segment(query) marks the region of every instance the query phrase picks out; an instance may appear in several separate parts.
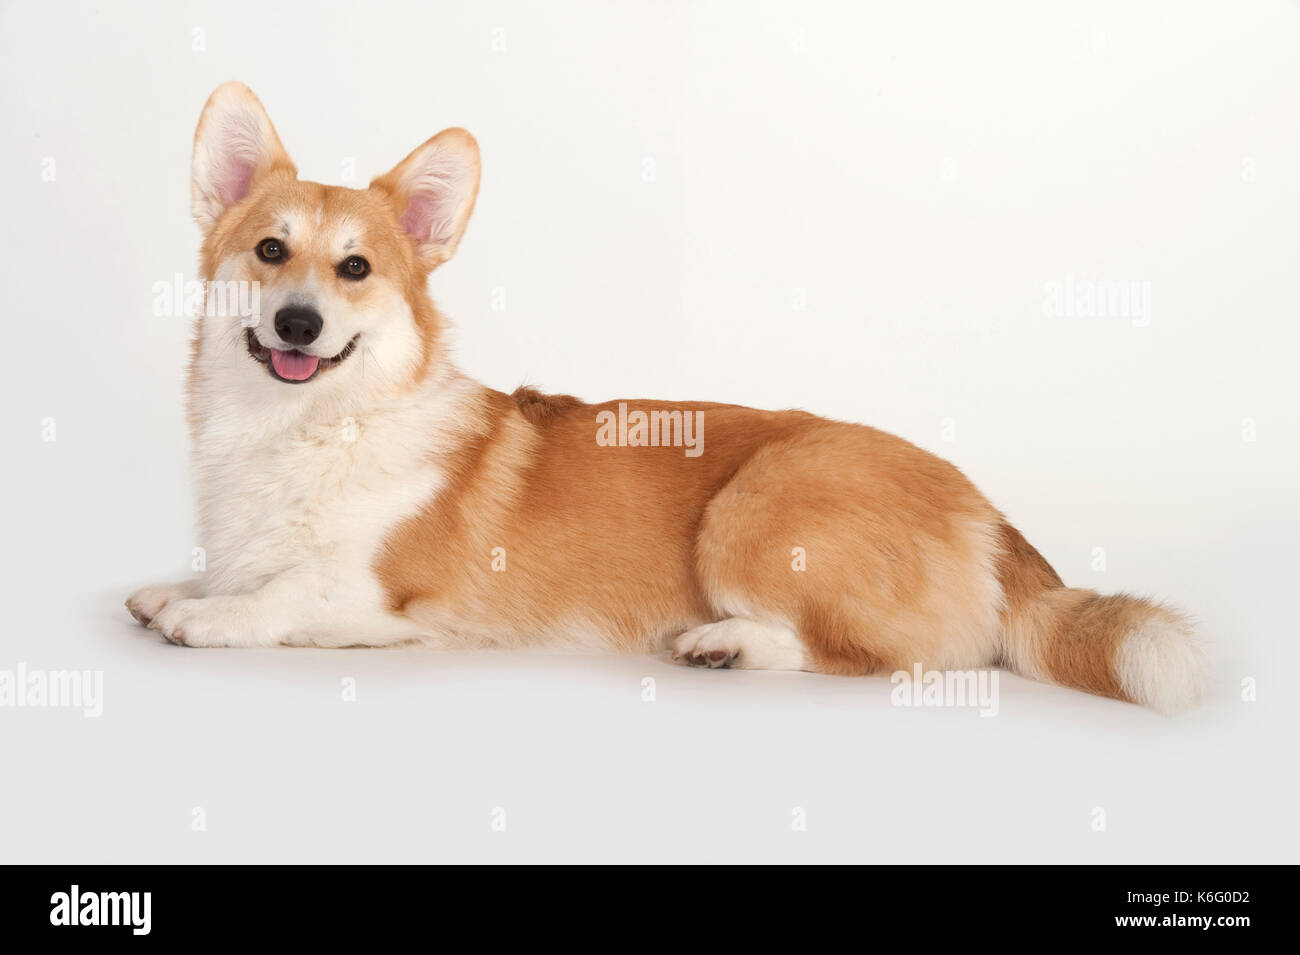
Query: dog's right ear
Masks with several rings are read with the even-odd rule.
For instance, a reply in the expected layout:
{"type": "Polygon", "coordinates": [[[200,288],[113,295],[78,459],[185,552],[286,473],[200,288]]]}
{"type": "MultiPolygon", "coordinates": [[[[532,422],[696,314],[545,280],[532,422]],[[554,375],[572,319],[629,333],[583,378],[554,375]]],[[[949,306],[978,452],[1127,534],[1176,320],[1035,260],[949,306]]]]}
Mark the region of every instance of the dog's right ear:
{"type": "Polygon", "coordinates": [[[296,168],[284,148],[263,106],[249,88],[239,82],[229,82],[216,89],[205,104],[196,130],[192,162],[191,198],[193,215],[206,237],[224,211],[247,196],[255,179],[271,170],[286,170],[296,176],[296,168]]]}

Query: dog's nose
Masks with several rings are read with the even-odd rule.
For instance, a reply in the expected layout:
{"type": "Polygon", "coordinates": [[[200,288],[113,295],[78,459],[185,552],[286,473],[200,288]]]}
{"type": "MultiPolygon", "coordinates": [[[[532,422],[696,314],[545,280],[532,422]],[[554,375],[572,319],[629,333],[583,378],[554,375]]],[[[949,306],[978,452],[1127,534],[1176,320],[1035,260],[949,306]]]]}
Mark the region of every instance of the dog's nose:
{"type": "Polygon", "coordinates": [[[284,342],[302,348],[312,343],[320,334],[323,324],[323,318],[314,308],[293,306],[280,309],[276,314],[274,320],[274,327],[277,334],[284,342]]]}

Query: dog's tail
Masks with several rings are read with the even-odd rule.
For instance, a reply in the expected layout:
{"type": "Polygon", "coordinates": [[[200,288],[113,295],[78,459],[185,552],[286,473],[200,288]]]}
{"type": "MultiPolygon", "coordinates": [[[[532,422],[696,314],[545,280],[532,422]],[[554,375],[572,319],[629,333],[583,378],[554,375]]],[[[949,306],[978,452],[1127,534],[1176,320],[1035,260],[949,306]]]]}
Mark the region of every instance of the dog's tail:
{"type": "Polygon", "coordinates": [[[1189,620],[1176,610],[1130,595],[1107,596],[1088,590],[1067,588],[1045,559],[1010,524],[1002,523],[999,575],[1006,599],[1002,617],[1002,661],[1017,673],[1032,678],[1145,705],[1165,713],[1181,711],[1200,701],[1208,676],[1208,653],[1189,620]]]}

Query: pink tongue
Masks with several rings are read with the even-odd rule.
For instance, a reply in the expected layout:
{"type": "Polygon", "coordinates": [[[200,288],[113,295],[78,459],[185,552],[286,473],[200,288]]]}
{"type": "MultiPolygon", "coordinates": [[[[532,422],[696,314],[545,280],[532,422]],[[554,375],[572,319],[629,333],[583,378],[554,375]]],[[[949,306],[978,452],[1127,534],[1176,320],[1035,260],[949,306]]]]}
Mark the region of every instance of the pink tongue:
{"type": "Polygon", "coordinates": [[[320,359],[316,356],[309,355],[295,351],[283,351],[271,348],[271,359],[275,372],[282,378],[293,381],[303,381],[309,378],[316,372],[320,359]]]}

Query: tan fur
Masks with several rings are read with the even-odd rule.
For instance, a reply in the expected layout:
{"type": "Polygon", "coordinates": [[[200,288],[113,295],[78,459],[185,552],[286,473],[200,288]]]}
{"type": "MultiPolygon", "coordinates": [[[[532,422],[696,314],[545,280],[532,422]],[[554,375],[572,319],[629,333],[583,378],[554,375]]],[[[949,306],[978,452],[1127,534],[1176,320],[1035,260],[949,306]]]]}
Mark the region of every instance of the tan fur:
{"type": "MultiPolygon", "coordinates": [[[[893,436],[868,428],[820,419],[801,412],[766,412],[712,403],[688,406],[704,413],[710,441],[703,456],[688,459],[679,448],[600,448],[595,439],[597,412],[615,405],[588,405],[567,397],[548,399],[526,390],[511,397],[486,392],[475,436],[447,460],[451,484],[393,536],[377,568],[396,610],[487,632],[505,621],[523,642],[578,618],[610,631],[626,649],[652,649],[667,635],[727,614],[770,617],[791,623],[806,640],[820,670],[858,674],[911,666],[913,661],[971,667],[996,657],[999,592],[993,571],[994,543],[987,531],[997,516],[955,468],[893,436]],[[508,571],[491,570],[491,552],[504,547],[508,571]],[[794,547],[807,552],[807,570],[792,569],[794,547]]],[[[672,410],[665,402],[635,401],[639,410],[672,410]]]]}

